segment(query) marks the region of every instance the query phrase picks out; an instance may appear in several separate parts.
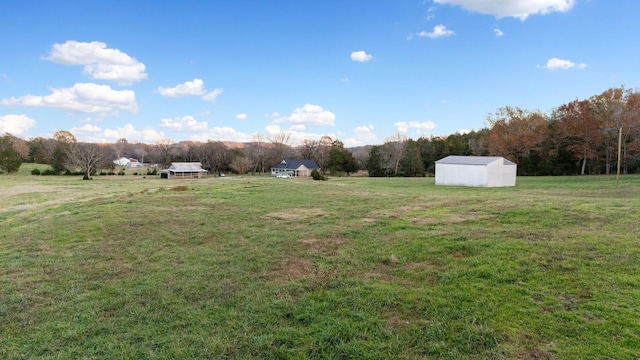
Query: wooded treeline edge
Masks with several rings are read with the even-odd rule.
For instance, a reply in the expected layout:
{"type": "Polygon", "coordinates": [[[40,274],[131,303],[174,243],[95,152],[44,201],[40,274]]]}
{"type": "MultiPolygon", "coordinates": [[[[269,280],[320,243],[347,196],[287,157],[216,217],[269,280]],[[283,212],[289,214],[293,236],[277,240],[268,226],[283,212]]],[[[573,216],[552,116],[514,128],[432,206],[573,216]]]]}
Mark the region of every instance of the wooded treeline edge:
{"type": "Polygon", "coordinates": [[[80,172],[87,178],[99,170],[113,171],[117,167],[113,160],[122,157],[135,158],[148,165],[163,168],[176,161],[198,161],[210,172],[265,173],[272,166],[287,158],[314,159],[324,174],[347,175],[367,169],[369,176],[424,176],[435,173],[435,161],[448,155],[469,155],[502,156],[518,164],[518,175],[553,175],[608,174],[616,171],[618,139],[621,130],[621,170],[623,174],[637,172],[640,168],[640,91],[619,86],[587,99],[577,99],[556,107],[550,114],[506,106],[487,116],[486,127],[476,131],[441,136],[421,137],[415,140],[401,133],[386,138],[384,144],[345,148],[342,141],[325,136],[318,140],[304,140],[298,144],[293,144],[288,133],[279,133],[270,137],[256,132],[251,142],[243,144],[211,140],[205,143],[164,139],[152,144],[130,143],[124,138],[110,144],[80,143],[69,131],[57,131],[52,138],[22,139],[7,133],[0,137],[0,170],[6,173],[16,172],[23,162],[48,164],[50,173],[58,174],[80,172]]]}

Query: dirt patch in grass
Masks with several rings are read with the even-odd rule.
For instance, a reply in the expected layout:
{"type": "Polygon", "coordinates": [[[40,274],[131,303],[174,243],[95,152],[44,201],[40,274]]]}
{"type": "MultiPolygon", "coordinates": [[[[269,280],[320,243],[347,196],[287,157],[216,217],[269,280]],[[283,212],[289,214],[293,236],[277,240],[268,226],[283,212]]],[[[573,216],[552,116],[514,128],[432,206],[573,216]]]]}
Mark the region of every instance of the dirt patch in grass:
{"type": "Polygon", "coordinates": [[[370,280],[381,281],[381,282],[398,284],[402,282],[397,278],[388,273],[390,267],[382,265],[375,266],[375,268],[368,272],[362,273],[361,278],[365,280],[370,280]]]}
{"type": "Polygon", "coordinates": [[[346,239],[339,237],[332,237],[328,238],[317,238],[303,239],[299,242],[306,247],[306,250],[314,253],[329,254],[335,253],[339,247],[345,243],[346,239]]]}
{"type": "Polygon", "coordinates": [[[302,279],[309,276],[316,276],[316,269],[312,262],[308,259],[300,257],[289,257],[273,269],[273,273],[278,283],[287,283],[293,281],[302,279]]]}
{"type": "Polygon", "coordinates": [[[409,218],[408,220],[414,223],[423,225],[442,224],[452,224],[465,222],[470,221],[487,220],[494,219],[495,215],[483,213],[475,212],[470,213],[454,214],[450,214],[449,216],[429,217],[420,217],[414,216],[409,218]]]}
{"type": "Polygon", "coordinates": [[[57,192],[62,190],[61,187],[30,184],[32,185],[20,185],[11,187],[11,195],[19,195],[29,193],[42,193],[57,192]]]}
{"type": "Polygon", "coordinates": [[[326,215],[326,214],[322,209],[310,208],[292,208],[290,209],[269,213],[263,216],[268,219],[272,219],[290,221],[296,221],[310,218],[319,217],[326,215]]]}
{"type": "Polygon", "coordinates": [[[410,324],[410,322],[397,316],[392,316],[386,320],[387,327],[391,329],[406,329],[410,324]]]}
{"type": "Polygon", "coordinates": [[[535,348],[529,348],[524,351],[517,356],[518,359],[529,360],[552,360],[557,358],[556,356],[548,352],[535,348]]]}
{"type": "Polygon", "coordinates": [[[412,262],[414,263],[409,263],[403,264],[403,268],[409,270],[433,270],[438,269],[441,267],[437,265],[432,263],[424,262],[412,262]]]}
{"type": "Polygon", "coordinates": [[[391,209],[375,210],[368,213],[366,217],[362,218],[362,221],[367,222],[374,222],[380,219],[385,218],[391,219],[396,218],[410,211],[421,210],[420,208],[404,206],[396,209],[391,209]]]}

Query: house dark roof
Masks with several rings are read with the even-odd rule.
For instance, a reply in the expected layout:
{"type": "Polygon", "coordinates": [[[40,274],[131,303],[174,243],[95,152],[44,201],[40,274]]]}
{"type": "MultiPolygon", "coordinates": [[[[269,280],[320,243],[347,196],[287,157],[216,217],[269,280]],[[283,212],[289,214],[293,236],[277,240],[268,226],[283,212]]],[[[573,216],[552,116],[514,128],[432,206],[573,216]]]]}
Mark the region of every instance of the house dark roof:
{"type": "Polygon", "coordinates": [[[466,165],[487,165],[496,161],[502,161],[504,165],[516,165],[516,164],[502,157],[476,156],[459,156],[451,155],[439,160],[435,162],[438,164],[443,164],[466,165]]]}
{"type": "Polygon", "coordinates": [[[312,170],[315,169],[319,169],[319,167],[314,160],[304,160],[288,159],[284,159],[281,163],[271,168],[274,169],[295,170],[304,165],[308,169],[312,170]]]}

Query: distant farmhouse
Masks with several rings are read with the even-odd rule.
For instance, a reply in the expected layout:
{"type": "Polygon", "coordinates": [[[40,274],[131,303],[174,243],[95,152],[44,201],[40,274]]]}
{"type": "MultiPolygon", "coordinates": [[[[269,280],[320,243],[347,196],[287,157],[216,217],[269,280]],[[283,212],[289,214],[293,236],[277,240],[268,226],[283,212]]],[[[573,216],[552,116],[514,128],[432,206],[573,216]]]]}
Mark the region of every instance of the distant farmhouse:
{"type": "Polygon", "coordinates": [[[173,162],[169,168],[160,171],[160,175],[161,179],[175,179],[198,178],[202,178],[207,176],[208,171],[202,168],[201,163],[197,162],[173,162]]]}
{"type": "Polygon", "coordinates": [[[115,165],[119,166],[130,167],[141,167],[144,165],[136,159],[132,158],[131,158],[122,157],[118,159],[113,161],[115,165]]]}
{"type": "Polygon", "coordinates": [[[319,166],[317,164],[314,160],[305,160],[285,159],[279,164],[275,166],[271,167],[271,172],[272,176],[277,176],[281,174],[286,174],[292,176],[302,176],[306,177],[310,176],[313,170],[319,170],[319,166]]]}
{"type": "Polygon", "coordinates": [[[472,156],[448,156],[435,162],[435,185],[450,185],[480,187],[496,187],[515,186],[517,166],[516,164],[502,157],[472,156]]]}

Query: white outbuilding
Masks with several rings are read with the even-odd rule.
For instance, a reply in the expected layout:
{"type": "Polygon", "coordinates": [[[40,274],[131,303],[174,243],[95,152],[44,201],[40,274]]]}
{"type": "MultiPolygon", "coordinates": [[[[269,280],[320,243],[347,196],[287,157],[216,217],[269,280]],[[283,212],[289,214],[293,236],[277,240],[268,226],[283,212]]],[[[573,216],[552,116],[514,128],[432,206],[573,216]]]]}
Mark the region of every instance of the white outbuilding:
{"type": "Polygon", "coordinates": [[[439,160],[435,162],[435,185],[450,185],[480,187],[498,187],[515,186],[517,166],[516,164],[502,157],[476,156],[455,156],[451,155],[439,160]]]}

